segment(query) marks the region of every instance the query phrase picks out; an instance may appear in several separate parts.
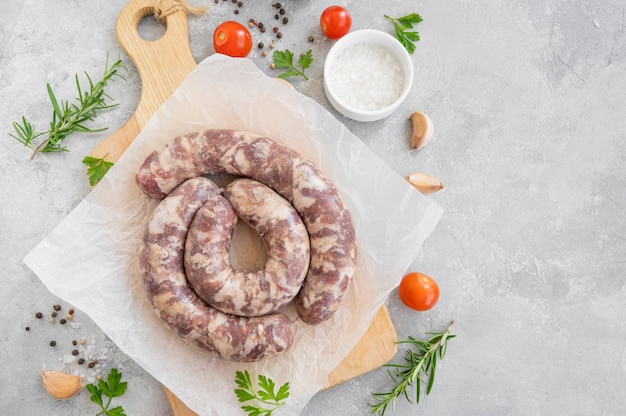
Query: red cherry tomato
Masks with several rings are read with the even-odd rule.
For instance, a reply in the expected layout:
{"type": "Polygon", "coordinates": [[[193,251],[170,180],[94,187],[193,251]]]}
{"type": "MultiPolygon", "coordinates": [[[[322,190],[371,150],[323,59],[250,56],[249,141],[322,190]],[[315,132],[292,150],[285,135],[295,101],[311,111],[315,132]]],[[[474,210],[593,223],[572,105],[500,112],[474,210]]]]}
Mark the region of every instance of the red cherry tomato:
{"type": "Polygon", "coordinates": [[[215,30],[213,36],[213,43],[216,52],[233,57],[244,57],[248,55],[252,47],[252,38],[248,29],[241,24],[235,21],[227,21],[220,24],[215,30]]]}
{"type": "Polygon", "coordinates": [[[331,39],[338,39],[345,35],[350,31],[352,20],[350,14],[344,7],[338,6],[330,6],[323,11],[320,18],[320,26],[325,36],[331,39]]]}
{"type": "Polygon", "coordinates": [[[437,283],[431,278],[424,274],[416,272],[411,272],[404,276],[399,286],[399,296],[402,302],[409,308],[419,311],[425,311],[433,307],[438,301],[440,292],[437,283]]]}

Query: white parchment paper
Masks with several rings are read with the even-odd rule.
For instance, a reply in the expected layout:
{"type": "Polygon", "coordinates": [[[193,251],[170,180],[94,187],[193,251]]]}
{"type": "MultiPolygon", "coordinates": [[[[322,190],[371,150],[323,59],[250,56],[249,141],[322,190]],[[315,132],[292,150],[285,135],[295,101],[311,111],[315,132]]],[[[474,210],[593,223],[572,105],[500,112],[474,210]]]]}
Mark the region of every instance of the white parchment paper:
{"type": "Polygon", "coordinates": [[[290,381],[291,397],[277,415],[298,415],[314,394],[323,387],[329,374],[361,338],[373,317],[402,276],[439,220],[443,209],[409,185],[318,103],[265,75],[249,60],[213,55],[202,62],[155,114],[121,158],[96,188],[48,235],[23,260],[39,277],[51,292],[88,314],[116,345],[200,415],[243,415],[233,391],[235,371],[248,369],[254,379],[263,373],[279,384],[290,381]],[[287,353],[260,363],[247,364],[224,362],[197,348],[186,344],[164,326],[152,311],[139,277],[137,254],[148,216],[157,203],[143,195],[134,182],[135,171],[150,152],[178,135],[206,128],[230,128],[260,133],[296,150],[315,163],[332,179],[353,217],[358,241],[358,267],[356,275],[342,306],[330,320],[314,327],[298,322],[295,346],[287,353]]]}

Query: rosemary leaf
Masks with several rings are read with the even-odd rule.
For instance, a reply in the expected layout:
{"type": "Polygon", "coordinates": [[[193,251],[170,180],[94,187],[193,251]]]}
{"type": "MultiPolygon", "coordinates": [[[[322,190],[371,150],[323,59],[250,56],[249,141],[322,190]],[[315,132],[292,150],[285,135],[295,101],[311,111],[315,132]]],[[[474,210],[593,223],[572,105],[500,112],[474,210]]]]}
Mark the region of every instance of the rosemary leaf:
{"type": "Polygon", "coordinates": [[[375,416],[383,416],[387,408],[391,404],[391,409],[395,414],[395,405],[397,397],[404,396],[410,403],[409,389],[415,386],[415,402],[419,403],[422,390],[422,385],[426,380],[426,396],[430,393],[434,384],[437,362],[445,356],[448,341],[456,336],[449,332],[454,324],[453,320],[446,330],[440,333],[426,333],[432,337],[427,341],[418,340],[412,337],[396,342],[400,344],[411,344],[415,350],[407,350],[404,363],[388,363],[384,367],[393,368],[393,371],[387,370],[396,387],[387,392],[371,393],[376,402],[368,404],[375,416]]]}
{"type": "Polygon", "coordinates": [[[58,102],[52,89],[49,83],[46,84],[49,98],[51,102],[54,112],[54,113],[59,119],[63,117],[63,115],[59,107],[58,102]]]}

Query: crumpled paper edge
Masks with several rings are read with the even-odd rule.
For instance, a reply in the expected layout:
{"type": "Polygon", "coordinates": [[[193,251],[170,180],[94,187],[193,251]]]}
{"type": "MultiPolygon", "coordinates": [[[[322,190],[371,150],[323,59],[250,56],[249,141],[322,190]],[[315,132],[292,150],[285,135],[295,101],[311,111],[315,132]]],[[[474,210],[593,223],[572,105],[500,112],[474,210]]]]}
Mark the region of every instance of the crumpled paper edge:
{"type": "Polygon", "coordinates": [[[117,346],[200,415],[229,415],[242,413],[233,392],[235,371],[247,369],[252,375],[265,374],[280,384],[289,380],[292,394],[279,414],[298,414],[314,394],[323,387],[330,373],[362,337],[378,309],[384,302],[435,227],[443,211],[438,205],[418,192],[374,154],[355,136],[318,103],[265,75],[249,60],[213,55],[202,62],[153,116],[129,148],[96,188],[23,259],[51,292],[87,313],[117,346]],[[329,321],[313,328],[298,322],[296,344],[287,354],[259,363],[246,364],[225,362],[184,343],[165,328],[154,314],[139,281],[136,255],[147,217],[157,202],[146,198],[134,184],[134,171],[154,148],[181,134],[205,128],[230,128],[260,133],[297,150],[320,167],[332,179],[354,219],[359,251],[356,277],[341,307],[329,321]]]}

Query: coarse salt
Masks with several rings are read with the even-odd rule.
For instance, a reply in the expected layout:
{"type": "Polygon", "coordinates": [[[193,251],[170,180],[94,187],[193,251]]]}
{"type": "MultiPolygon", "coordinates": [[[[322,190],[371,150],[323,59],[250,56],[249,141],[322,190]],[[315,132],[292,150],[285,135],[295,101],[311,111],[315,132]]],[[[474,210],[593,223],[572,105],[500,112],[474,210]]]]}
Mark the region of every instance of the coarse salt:
{"type": "Polygon", "coordinates": [[[330,72],[329,84],[337,97],[345,104],[356,109],[369,111],[381,109],[390,105],[398,99],[402,92],[404,81],[404,74],[399,60],[391,53],[382,46],[371,43],[362,43],[349,46],[337,56],[330,72]]]}

